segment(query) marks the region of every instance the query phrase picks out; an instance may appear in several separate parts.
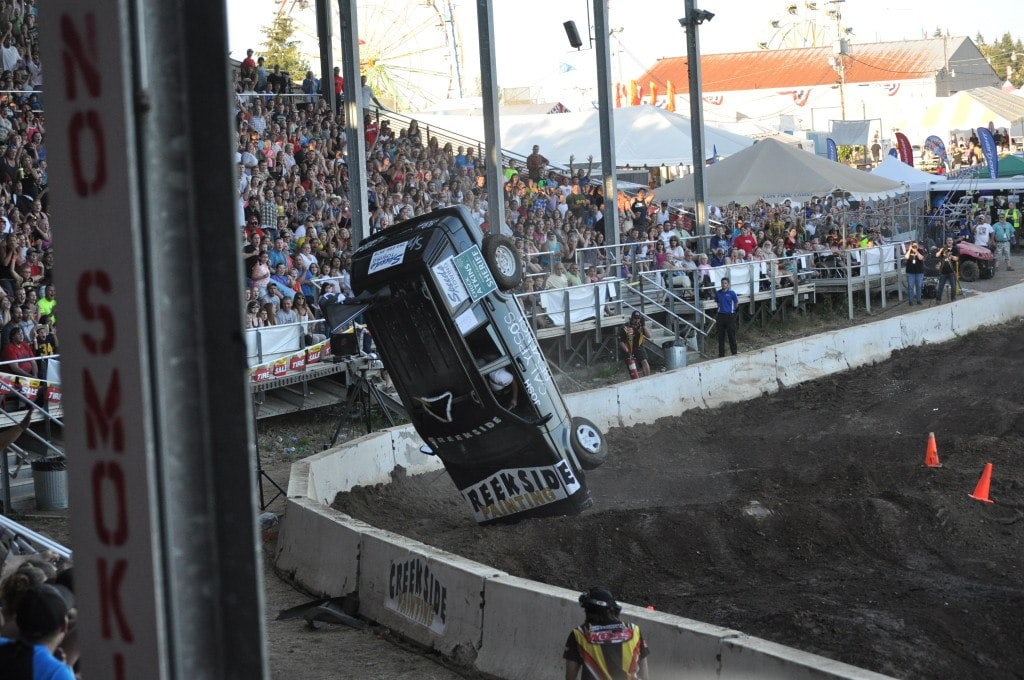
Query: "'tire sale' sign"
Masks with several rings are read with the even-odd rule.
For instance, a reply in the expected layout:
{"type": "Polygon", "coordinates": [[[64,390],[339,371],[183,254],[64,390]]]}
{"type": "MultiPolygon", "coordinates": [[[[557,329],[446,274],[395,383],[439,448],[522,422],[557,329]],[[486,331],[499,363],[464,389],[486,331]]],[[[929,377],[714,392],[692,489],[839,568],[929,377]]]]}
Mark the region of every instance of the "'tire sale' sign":
{"type": "Polygon", "coordinates": [[[137,175],[129,43],[121,28],[127,25],[127,3],[110,0],[51,0],[41,15],[43,58],[46,65],[46,108],[52,217],[60,263],[55,272],[60,301],[64,403],[75,577],[85,676],[97,678],[133,679],[166,677],[157,532],[159,526],[154,498],[151,404],[146,368],[140,276],[137,175]]]}

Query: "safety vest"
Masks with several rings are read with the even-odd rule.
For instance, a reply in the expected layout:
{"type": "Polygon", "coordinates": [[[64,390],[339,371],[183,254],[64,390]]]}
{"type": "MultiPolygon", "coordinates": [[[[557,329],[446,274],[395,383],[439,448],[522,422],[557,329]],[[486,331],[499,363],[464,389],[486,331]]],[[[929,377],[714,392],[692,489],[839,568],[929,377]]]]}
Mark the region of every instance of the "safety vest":
{"type": "Polygon", "coordinates": [[[1020,220],[1021,214],[1019,208],[1011,208],[1006,210],[1006,220],[1013,226],[1015,230],[1020,228],[1020,220]]]}
{"type": "Polygon", "coordinates": [[[607,625],[584,625],[573,630],[573,634],[584,663],[597,680],[614,680],[616,671],[623,673],[630,680],[636,680],[640,662],[641,640],[639,627],[634,624],[625,624],[618,623],[607,625]],[[610,667],[605,655],[605,647],[617,646],[621,649],[620,666],[610,667]]]}

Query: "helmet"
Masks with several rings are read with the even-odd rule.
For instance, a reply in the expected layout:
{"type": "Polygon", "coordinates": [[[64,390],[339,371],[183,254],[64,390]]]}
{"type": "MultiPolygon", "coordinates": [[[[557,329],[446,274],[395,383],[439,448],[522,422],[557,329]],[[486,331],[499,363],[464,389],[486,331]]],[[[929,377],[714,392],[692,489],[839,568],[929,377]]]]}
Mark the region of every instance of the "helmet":
{"type": "Polygon", "coordinates": [[[609,610],[615,616],[621,611],[621,606],[617,603],[609,590],[602,588],[592,588],[585,592],[581,593],[578,599],[581,606],[587,609],[609,610]]]}

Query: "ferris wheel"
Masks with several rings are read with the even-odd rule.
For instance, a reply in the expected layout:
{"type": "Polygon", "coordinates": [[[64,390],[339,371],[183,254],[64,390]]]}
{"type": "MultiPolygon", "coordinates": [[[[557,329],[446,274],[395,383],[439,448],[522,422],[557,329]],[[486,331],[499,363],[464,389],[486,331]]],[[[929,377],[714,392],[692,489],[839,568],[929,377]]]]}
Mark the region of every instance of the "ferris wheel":
{"type": "Polygon", "coordinates": [[[844,37],[853,33],[851,28],[839,28],[842,22],[841,7],[844,0],[826,0],[821,2],[806,1],[801,4],[790,2],[785,5],[782,13],[770,20],[771,34],[767,39],[757,44],[762,49],[785,49],[827,46],[835,42],[838,29],[844,37]]]}
{"type": "MultiPolygon", "coordinates": [[[[359,0],[357,4],[359,37],[360,69],[380,101],[397,112],[422,110],[445,99],[462,96],[461,69],[462,42],[460,33],[454,19],[451,0],[359,0]]],[[[281,0],[278,15],[286,14],[295,20],[297,38],[304,56],[312,62],[320,62],[315,13],[311,0],[281,0]]],[[[336,61],[341,59],[341,39],[334,30],[332,50],[336,61]]]]}

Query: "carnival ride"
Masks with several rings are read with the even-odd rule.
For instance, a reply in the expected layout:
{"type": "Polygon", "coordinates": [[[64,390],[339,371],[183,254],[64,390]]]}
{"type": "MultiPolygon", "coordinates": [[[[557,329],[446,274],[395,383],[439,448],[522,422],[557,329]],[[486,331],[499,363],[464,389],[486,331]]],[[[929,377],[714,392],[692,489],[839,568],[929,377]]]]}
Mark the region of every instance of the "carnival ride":
{"type": "MultiPolygon", "coordinates": [[[[360,69],[379,100],[388,107],[397,111],[419,111],[443,100],[462,96],[462,42],[451,0],[360,0],[357,4],[359,36],[360,69]]],[[[319,53],[314,4],[313,0],[280,0],[276,16],[288,16],[295,21],[296,35],[302,54],[313,64],[319,64],[319,53]]],[[[336,29],[332,39],[332,48],[336,63],[340,62],[341,48],[339,35],[336,29]]]]}
{"type": "MultiPolygon", "coordinates": [[[[785,13],[779,17],[771,19],[770,24],[772,32],[768,39],[757,44],[759,48],[769,50],[829,46],[835,41],[838,27],[842,24],[841,4],[845,0],[828,0],[824,2],[805,1],[801,4],[790,2],[784,6],[785,13]]],[[[840,28],[843,38],[853,33],[851,28],[840,28]]]]}

